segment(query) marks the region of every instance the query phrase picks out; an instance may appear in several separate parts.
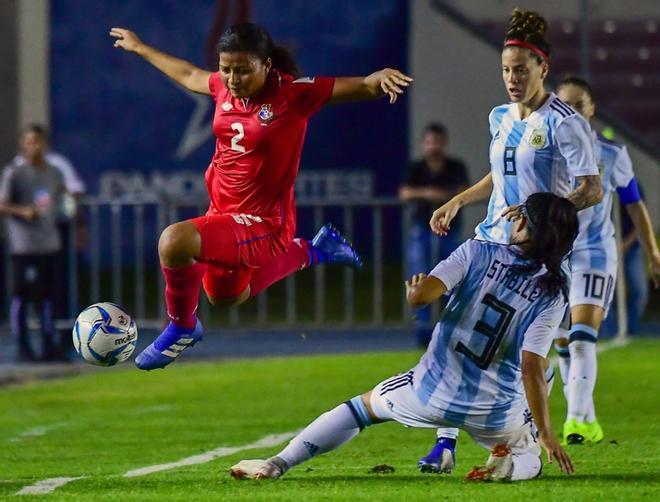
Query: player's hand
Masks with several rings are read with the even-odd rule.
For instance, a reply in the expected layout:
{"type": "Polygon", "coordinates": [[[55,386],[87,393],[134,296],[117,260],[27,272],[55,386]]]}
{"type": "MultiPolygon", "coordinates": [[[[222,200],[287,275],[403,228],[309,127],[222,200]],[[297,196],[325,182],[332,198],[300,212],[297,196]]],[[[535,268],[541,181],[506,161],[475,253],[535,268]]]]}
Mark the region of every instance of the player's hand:
{"type": "Polygon", "coordinates": [[[518,218],[521,214],[520,210],[521,206],[520,204],[518,205],[513,205],[506,208],[502,211],[501,216],[509,221],[512,221],[518,218]]]}
{"type": "Polygon", "coordinates": [[[427,275],[423,273],[419,273],[412,276],[409,280],[405,281],[405,285],[406,297],[408,299],[410,298],[410,294],[419,286],[426,276],[427,275]]]}
{"type": "Polygon", "coordinates": [[[454,199],[452,199],[434,211],[429,222],[430,227],[432,231],[441,236],[447,235],[450,228],[450,223],[458,213],[461,207],[460,202],[454,199]]]}
{"type": "Polygon", "coordinates": [[[407,281],[405,281],[406,290],[408,291],[408,290],[417,286],[421,283],[426,276],[427,275],[423,273],[419,273],[414,275],[407,281]]]}
{"type": "Polygon", "coordinates": [[[571,460],[567,453],[563,449],[554,435],[551,431],[547,433],[541,433],[539,436],[539,441],[542,447],[546,450],[548,463],[553,463],[553,460],[556,460],[561,470],[569,475],[574,473],[574,468],[571,460]]]}
{"type": "Polygon", "coordinates": [[[395,69],[386,68],[372,75],[377,79],[379,86],[383,93],[389,96],[389,100],[390,104],[395,103],[399,94],[404,94],[404,88],[408,87],[413,82],[412,78],[395,69]]]}
{"type": "Polygon", "coordinates": [[[649,272],[655,288],[660,288],[660,253],[656,253],[650,257],[649,262],[649,272]]]}
{"type": "Polygon", "coordinates": [[[129,30],[122,28],[113,27],[109,32],[110,36],[115,38],[114,47],[118,47],[130,52],[137,52],[139,48],[144,44],[135,33],[129,30]]]}
{"type": "Polygon", "coordinates": [[[22,219],[28,222],[33,221],[39,214],[37,208],[33,206],[26,206],[19,208],[17,216],[22,219]]]}

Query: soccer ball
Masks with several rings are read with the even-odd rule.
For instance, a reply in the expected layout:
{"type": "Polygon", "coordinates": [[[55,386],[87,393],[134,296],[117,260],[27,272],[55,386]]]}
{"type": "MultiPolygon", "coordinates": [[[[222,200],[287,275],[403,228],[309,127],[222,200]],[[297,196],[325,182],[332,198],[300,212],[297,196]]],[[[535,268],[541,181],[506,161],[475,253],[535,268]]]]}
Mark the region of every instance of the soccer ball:
{"type": "Polygon", "coordinates": [[[86,362],[96,365],[105,366],[112,366],[129,358],[134,351],[137,339],[137,327],[130,315],[117,305],[109,302],[92,304],[80,313],[74,325],[72,335],[75,349],[86,362]]]}

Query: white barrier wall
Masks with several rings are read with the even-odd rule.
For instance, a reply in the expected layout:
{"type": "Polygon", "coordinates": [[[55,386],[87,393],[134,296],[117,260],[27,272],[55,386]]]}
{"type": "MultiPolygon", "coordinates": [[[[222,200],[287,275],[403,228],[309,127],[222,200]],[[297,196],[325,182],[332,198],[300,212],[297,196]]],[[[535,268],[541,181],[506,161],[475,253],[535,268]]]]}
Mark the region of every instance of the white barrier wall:
{"type": "MultiPolygon", "coordinates": [[[[417,1],[412,3],[411,21],[410,68],[415,81],[411,93],[409,141],[411,146],[411,156],[417,157],[419,153],[419,137],[426,123],[439,120],[447,125],[450,135],[450,147],[452,154],[463,159],[469,167],[471,181],[475,182],[488,173],[488,155],[489,137],[487,116],[491,108],[508,100],[501,78],[499,51],[476,38],[465,29],[434,10],[428,1],[417,1]]],[[[646,192],[647,202],[656,229],[660,228],[660,166],[657,161],[643,152],[629,145],[636,172],[646,192]]],[[[464,210],[464,237],[471,237],[473,228],[485,215],[486,207],[485,203],[464,210]]],[[[503,8],[503,15],[507,16],[508,8],[503,8]]]]}

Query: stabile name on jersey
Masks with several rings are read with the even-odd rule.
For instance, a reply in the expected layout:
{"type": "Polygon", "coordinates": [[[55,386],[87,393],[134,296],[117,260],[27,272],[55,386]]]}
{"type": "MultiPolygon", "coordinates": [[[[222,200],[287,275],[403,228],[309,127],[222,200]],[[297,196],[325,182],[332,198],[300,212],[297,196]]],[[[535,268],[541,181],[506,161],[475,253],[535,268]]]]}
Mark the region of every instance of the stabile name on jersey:
{"type": "Polygon", "coordinates": [[[529,302],[532,303],[541,296],[541,290],[536,284],[536,280],[529,275],[524,275],[519,273],[512,269],[510,264],[506,264],[497,259],[492,259],[487,271],[486,277],[494,281],[498,282],[506,288],[512,291],[529,302]]]}

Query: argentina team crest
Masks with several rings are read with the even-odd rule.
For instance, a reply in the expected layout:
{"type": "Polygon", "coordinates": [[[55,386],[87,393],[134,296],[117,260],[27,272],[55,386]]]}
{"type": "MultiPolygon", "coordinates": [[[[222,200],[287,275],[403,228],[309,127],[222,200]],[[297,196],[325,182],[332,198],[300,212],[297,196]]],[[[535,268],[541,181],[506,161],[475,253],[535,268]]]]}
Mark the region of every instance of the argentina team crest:
{"type": "Polygon", "coordinates": [[[547,128],[539,128],[533,130],[529,136],[528,142],[531,147],[535,149],[541,149],[545,147],[547,139],[547,128]]]}
{"type": "Polygon", "coordinates": [[[263,104],[260,109],[258,113],[258,118],[262,125],[266,125],[273,119],[274,115],[271,104],[263,104]]]}

